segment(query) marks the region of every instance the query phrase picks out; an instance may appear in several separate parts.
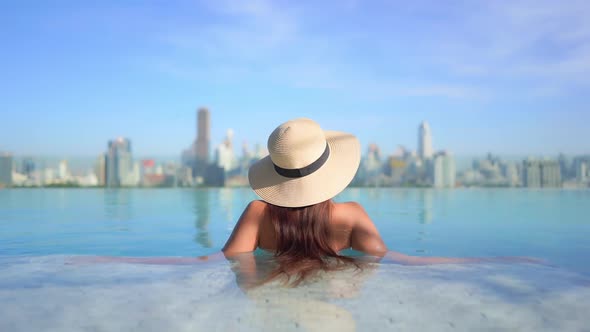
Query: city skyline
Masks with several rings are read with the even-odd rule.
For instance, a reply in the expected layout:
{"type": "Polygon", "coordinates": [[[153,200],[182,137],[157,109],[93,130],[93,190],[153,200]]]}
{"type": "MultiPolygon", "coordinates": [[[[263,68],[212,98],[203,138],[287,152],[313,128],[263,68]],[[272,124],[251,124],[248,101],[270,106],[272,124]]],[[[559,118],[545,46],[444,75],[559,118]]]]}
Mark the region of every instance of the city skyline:
{"type": "Polygon", "coordinates": [[[507,3],[445,4],[425,0],[414,4],[346,1],[317,3],[256,1],[248,2],[215,1],[175,2],[163,8],[157,4],[123,4],[105,1],[90,7],[82,3],[66,3],[59,7],[41,3],[33,7],[17,3],[2,3],[0,17],[6,51],[0,54],[0,68],[5,79],[0,82],[1,122],[9,124],[0,131],[0,150],[19,155],[91,156],[102,148],[106,139],[122,136],[132,139],[136,156],[174,155],[193,138],[194,108],[203,104],[218,114],[210,133],[212,146],[222,143],[227,128],[234,129],[236,143],[265,144],[267,135],[279,124],[292,118],[310,117],[325,128],[352,132],[360,138],[364,149],[371,143],[378,143],[384,152],[394,151],[398,144],[416,150],[415,125],[427,119],[433,128],[434,150],[444,145],[458,155],[475,155],[484,152],[515,155],[583,154],[590,151],[586,125],[589,121],[590,26],[587,22],[590,8],[585,2],[517,1],[507,3]]]}
{"type": "MultiPolygon", "coordinates": [[[[207,106],[198,106],[193,112],[193,117],[197,120],[191,144],[186,149],[182,149],[161,155],[133,153],[137,160],[148,159],[158,160],[162,162],[176,162],[183,163],[184,154],[200,155],[207,154],[207,160],[215,160],[218,146],[226,144],[229,134],[235,145],[229,147],[236,157],[241,157],[244,148],[253,149],[258,146],[266,148],[266,144],[261,144],[257,142],[252,143],[245,139],[240,143],[235,140],[233,129],[228,127],[220,140],[211,140],[211,112],[207,106]]],[[[528,158],[538,159],[555,158],[561,155],[582,155],[587,153],[568,153],[559,152],[555,154],[546,153],[538,154],[527,153],[515,154],[505,154],[482,150],[475,153],[463,154],[457,154],[452,147],[444,147],[433,143],[432,130],[429,121],[421,121],[413,128],[418,134],[414,144],[397,144],[389,151],[382,148],[383,145],[379,142],[361,142],[361,152],[364,157],[373,148],[378,148],[384,156],[394,155],[399,152],[400,148],[417,154],[422,157],[431,157],[438,152],[449,152],[455,157],[463,158],[463,162],[470,162],[490,154],[501,156],[508,160],[517,161],[528,158]]],[[[92,152],[88,155],[53,155],[49,153],[36,155],[20,153],[16,153],[12,151],[0,150],[0,152],[25,161],[32,158],[37,161],[48,161],[56,166],[60,161],[73,159],[80,161],[95,162],[97,153],[102,156],[102,152],[92,152]]],[[[125,135],[118,135],[114,140],[107,139],[109,147],[112,142],[123,141],[134,141],[125,135]]]]}
{"type": "MultiPolygon", "coordinates": [[[[74,137],[67,137],[65,144],[48,146],[46,142],[51,141],[51,137],[44,138],[37,143],[28,146],[19,146],[19,141],[6,139],[0,142],[0,151],[18,156],[37,156],[54,158],[93,157],[95,153],[94,146],[102,147],[104,140],[110,137],[127,137],[135,142],[136,155],[144,157],[160,157],[169,158],[176,155],[178,149],[186,145],[186,141],[176,146],[169,145],[165,147],[157,143],[152,147],[153,141],[148,134],[140,139],[135,138],[133,134],[122,132],[109,136],[96,134],[92,140],[86,140],[82,143],[74,137]]],[[[551,157],[563,153],[569,155],[585,154],[590,152],[590,146],[586,147],[588,140],[580,140],[573,142],[571,146],[557,145],[550,146],[540,145],[527,150],[516,150],[512,148],[503,149],[486,144],[477,139],[472,139],[468,136],[478,136],[473,130],[466,130],[464,135],[453,133],[450,138],[445,136],[443,128],[436,127],[431,137],[442,144],[431,146],[434,150],[439,149],[443,144],[457,155],[465,157],[473,157],[488,153],[498,154],[510,157],[520,158],[524,156],[551,157]],[[468,144],[469,148],[464,148],[468,144]]],[[[416,124],[407,124],[390,129],[372,130],[366,129],[372,127],[367,121],[374,121],[373,126],[385,126],[387,117],[379,118],[368,116],[364,112],[361,116],[344,119],[339,118],[333,123],[344,123],[340,127],[330,124],[331,119],[326,126],[320,123],[325,130],[341,130],[350,132],[357,135],[364,151],[372,144],[377,144],[388,153],[393,153],[400,145],[412,150],[418,150],[418,143],[410,137],[415,135],[416,124]],[[384,141],[372,140],[367,140],[366,137],[381,137],[384,141]],[[355,122],[367,125],[363,128],[359,127],[355,128],[355,122]],[[409,137],[399,137],[402,133],[407,133],[409,137]],[[392,137],[397,137],[398,141],[394,141],[392,137]]],[[[245,132],[252,132],[252,130],[242,131],[225,118],[221,117],[215,122],[227,124],[226,126],[215,124],[211,126],[210,146],[215,146],[224,142],[227,130],[232,130],[235,134],[235,141],[241,146],[243,142],[251,145],[260,144],[266,146],[267,136],[277,125],[290,119],[305,117],[314,119],[323,118],[317,114],[308,116],[298,116],[294,115],[288,118],[274,116],[273,120],[258,122],[256,128],[264,128],[257,131],[253,137],[246,136],[245,132]]],[[[194,138],[194,133],[187,132],[188,126],[184,123],[175,128],[169,128],[170,133],[186,132],[187,142],[194,138]]],[[[507,141],[504,130],[489,128],[496,131],[495,135],[487,133],[499,141],[507,141]]],[[[142,131],[141,125],[130,125],[126,132],[133,132],[142,131]]],[[[168,133],[166,128],[160,128],[162,137],[166,137],[168,133]]],[[[427,119],[416,117],[418,125],[427,119]]],[[[556,131],[567,131],[567,128],[555,128],[556,131]]],[[[194,110],[188,112],[194,119],[194,110]]],[[[105,132],[112,132],[110,128],[105,128],[105,132]]],[[[525,141],[535,140],[526,137],[525,141]]],[[[545,135],[549,136],[550,127],[545,135]]],[[[536,137],[537,142],[541,137],[536,137]]],[[[577,133],[583,133],[582,129],[577,133]]],[[[582,121],[580,125],[586,123],[582,121]]]]}
{"type": "MultiPolygon", "coordinates": [[[[153,159],[132,158],[132,142],[127,138],[120,137],[108,141],[106,153],[100,153],[94,164],[94,170],[84,171],[82,175],[70,168],[68,159],[60,160],[57,168],[40,165],[38,169],[34,158],[24,157],[16,164],[11,154],[0,154],[0,187],[9,186],[124,187],[139,187],[246,186],[248,169],[252,163],[267,154],[259,145],[254,151],[244,143],[241,156],[234,152],[233,130],[228,129],[224,142],[213,149],[215,156],[209,160],[211,116],[208,108],[200,107],[196,113],[197,124],[194,142],[180,153],[180,162],[157,162],[153,159]]],[[[562,154],[556,159],[544,159],[527,158],[516,163],[489,152],[484,159],[474,158],[470,168],[458,171],[453,153],[447,148],[434,149],[431,129],[429,123],[423,120],[417,128],[417,150],[412,150],[401,146],[393,153],[383,153],[377,144],[371,144],[362,156],[360,166],[351,185],[356,186],[388,187],[405,186],[443,188],[470,186],[550,188],[564,187],[571,188],[580,188],[590,186],[590,155],[580,155],[570,158],[562,154]]]]}
{"type": "MultiPolygon", "coordinates": [[[[384,158],[394,155],[402,148],[421,156],[420,147],[421,142],[426,143],[427,157],[439,152],[450,152],[457,161],[457,171],[462,171],[469,168],[474,160],[484,158],[490,154],[500,156],[508,161],[517,162],[530,158],[537,159],[553,159],[565,154],[561,152],[554,154],[545,153],[541,154],[524,153],[520,154],[503,154],[484,150],[471,154],[457,154],[452,147],[444,147],[433,143],[432,130],[428,121],[422,121],[413,128],[418,134],[413,149],[411,144],[398,144],[390,151],[385,150],[379,142],[361,142],[361,153],[363,157],[367,156],[372,147],[377,147],[382,153],[384,158]]],[[[215,161],[218,146],[223,145],[227,142],[227,134],[234,135],[234,130],[228,127],[221,140],[211,140],[209,136],[211,129],[211,113],[208,107],[200,106],[193,111],[193,118],[197,120],[192,142],[187,149],[177,151],[164,155],[146,154],[142,155],[134,152],[134,160],[156,160],[162,163],[174,163],[183,164],[184,154],[188,152],[196,153],[199,138],[204,139],[209,143],[200,148],[208,151],[208,160],[215,161]],[[208,125],[203,124],[203,130],[199,130],[199,118],[208,125]],[[201,114],[206,111],[206,115],[201,114]]],[[[24,162],[31,160],[48,167],[58,167],[61,162],[66,160],[74,165],[73,169],[79,172],[84,172],[88,169],[95,167],[96,156],[105,157],[101,150],[89,155],[57,155],[43,154],[37,155],[13,153],[12,151],[0,151],[0,153],[4,153],[24,162]]],[[[246,140],[241,143],[233,140],[236,144],[231,148],[235,157],[242,158],[242,150],[246,146],[253,151],[258,144],[266,149],[266,144],[250,143],[246,140]]],[[[126,140],[133,140],[119,135],[114,141],[126,140]]],[[[570,153],[565,156],[587,155],[587,153],[570,153]]]]}

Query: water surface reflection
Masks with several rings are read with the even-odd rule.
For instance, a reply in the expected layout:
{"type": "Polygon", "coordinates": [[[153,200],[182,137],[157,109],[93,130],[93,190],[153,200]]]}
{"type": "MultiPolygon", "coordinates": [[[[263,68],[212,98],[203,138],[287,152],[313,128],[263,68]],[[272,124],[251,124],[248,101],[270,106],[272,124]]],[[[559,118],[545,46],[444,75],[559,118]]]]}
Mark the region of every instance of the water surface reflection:
{"type": "Polygon", "coordinates": [[[193,212],[196,217],[195,222],[196,234],[194,238],[194,241],[204,248],[212,248],[213,246],[209,230],[210,216],[210,196],[211,192],[208,190],[195,190],[193,196],[193,212]]]}
{"type": "Polygon", "coordinates": [[[133,203],[133,194],[134,190],[130,189],[105,189],[103,193],[104,205],[103,203],[105,217],[109,220],[116,220],[125,221],[130,220],[134,218],[133,203]]]}

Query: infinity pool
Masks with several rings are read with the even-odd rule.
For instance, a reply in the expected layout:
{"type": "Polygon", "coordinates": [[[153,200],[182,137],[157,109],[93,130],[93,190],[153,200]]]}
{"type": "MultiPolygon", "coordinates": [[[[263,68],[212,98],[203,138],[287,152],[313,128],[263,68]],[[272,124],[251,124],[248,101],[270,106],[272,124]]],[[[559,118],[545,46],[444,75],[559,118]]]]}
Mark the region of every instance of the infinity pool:
{"type": "MultiPolygon", "coordinates": [[[[483,264],[410,267],[384,263],[372,264],[362,271],[342,271],[325,275],[301,287],[290,289],[271,284],[253,289],[244,287],[238,266],[245,263],[220,259],[186,265],[83,262],[89,256],[195,256],[214,254],[223,246],[244,206],[256,196],[248,189],[195,190],[191,189],[120,190],[78,189],[0,189],[0,331],[26,331],[37,330],[174,331],[347,330],[469,330],[478,329],[541,330],[585,330],[588,325],[586,310],[590,305],[590,191],[484,189],[478,190],[348,189],[336,201],[356,200],[364,205],[390,249],[414,255],[489,257],[494,256],[529,256],[544,259],[546,264],[483,264]]],[[[244,258],[263,267],[259,254],[244,258]]]]}

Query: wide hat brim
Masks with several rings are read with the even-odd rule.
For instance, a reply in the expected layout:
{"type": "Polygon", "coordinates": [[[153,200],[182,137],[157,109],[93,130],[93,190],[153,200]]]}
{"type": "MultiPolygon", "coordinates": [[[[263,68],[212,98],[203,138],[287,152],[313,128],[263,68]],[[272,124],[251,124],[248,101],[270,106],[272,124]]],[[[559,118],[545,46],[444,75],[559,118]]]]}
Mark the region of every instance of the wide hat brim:
{"type": "Polygon", "coordinates": [[[288,178],[277,173],[270,156],[266,156],[251,166],[248,174],[250,185],[256,194],[266,202],[275,205],[285,207],[301,207],[316,204],[333,198],[348,186],[357,172],[360,162],[360,143],[355,136],[347,133],[335,131],[324,131],[325,137],[330,150],[329,156],[325,163],[317,170],[311,174],[297,178],[288,178]]]}

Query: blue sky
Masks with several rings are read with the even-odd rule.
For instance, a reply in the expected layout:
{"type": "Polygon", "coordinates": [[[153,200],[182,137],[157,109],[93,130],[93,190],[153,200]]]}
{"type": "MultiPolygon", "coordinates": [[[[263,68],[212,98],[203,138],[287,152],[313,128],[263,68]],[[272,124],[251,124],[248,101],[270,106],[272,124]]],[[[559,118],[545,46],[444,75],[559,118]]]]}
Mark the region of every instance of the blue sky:
{"type": "Polygon", "coordinates": [[[95,156],[104,151],[108,140],[122,135],[131,138],[136,155],[177,155],[195,139],[196,108],[207,105],[212,113],[212,145],[220,144],[227,128],[233,128],[237,147],[244,141],[265,144],[267,136],[280,122],[297,117],[312,117],[325,128],[357,133],[364,146],[376,141],[387,154],[401,144],[415,150],[418,124],[425,119],[431,124],[435,149],[447,149],[458,155],[483,153],[553,155],[560,151],[568,153],[590,153],[590,5],[587,1],[317,1],[259,1],[72,1],[38,2],[18,1],[0,4],[0,149],[19,155],[95,156]]]}

